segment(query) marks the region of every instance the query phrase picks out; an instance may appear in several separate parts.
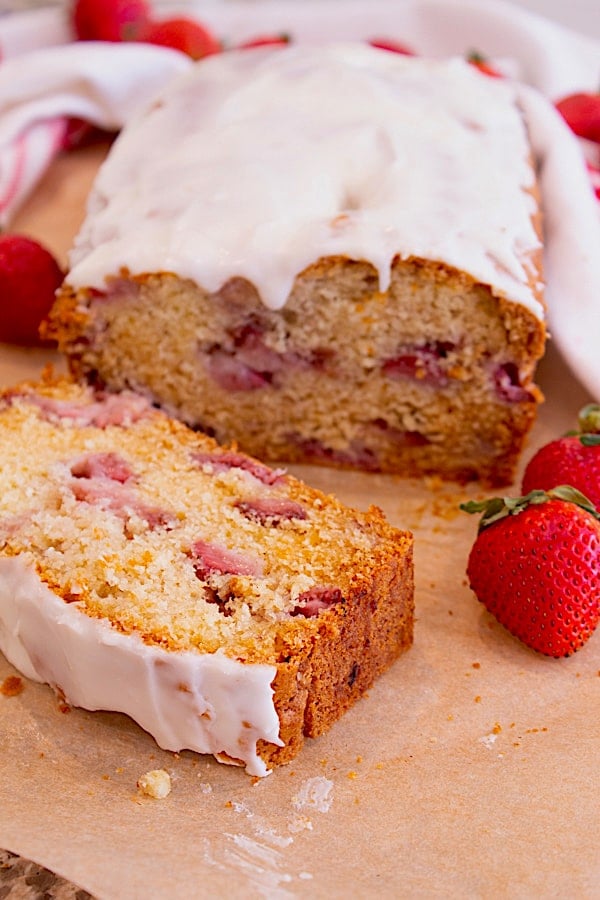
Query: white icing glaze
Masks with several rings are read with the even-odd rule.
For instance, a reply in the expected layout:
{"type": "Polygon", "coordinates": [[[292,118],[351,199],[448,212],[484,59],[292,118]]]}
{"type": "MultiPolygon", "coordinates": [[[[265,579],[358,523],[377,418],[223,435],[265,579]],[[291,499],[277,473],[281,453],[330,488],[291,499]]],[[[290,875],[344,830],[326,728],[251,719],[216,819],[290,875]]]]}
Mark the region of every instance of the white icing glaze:
{"type": "Polygon", "coordinates": [[[126,713],[152,735],[162,749],[174,751],[185,749],[243,760],[248,774],[262,776],[267,774],[265,763],[256,753],[256,741],[261,738],[282,747],[271,685],[277,669],[268,665],[245,665],[218,653],[171,652],[144,644],[138,636],[119,633],[105,621],[90,618],[74,604],[66,604],[46,586],[24,560],[16,558],[0,558],[0,648],[8,660],[27,677],[47,683],[61,690],[69,703],[90,710],[106,710],[126,713]]]}
{"type": "Polygon", "coordinates": [[[231,276],[244,276],[256,285],[266,306],[282,308],[297,274],[320,257],[338,254],[371,261],[378,269],[382,291],[388,286],[392,258],[414,256],[445,262],[492,286],[496,293],[527,306],[540,318],[544,313],[527,280],[527,255],[540,246],[531,219],[536,204],[528,190],[533,182],[526,131],[511,83],[481,75],[464,61],[407,58],[359,44],[324,47],[298,46],[280,50],[230,51],[202,62],[172,83],[144,114],[138,115],[120,137],[98,177],[90,199],[89,212],[73,250],[70,284],[103,288],[105,278],[125,267],[134,274],[168,270],[216,292],[231,276]]]}

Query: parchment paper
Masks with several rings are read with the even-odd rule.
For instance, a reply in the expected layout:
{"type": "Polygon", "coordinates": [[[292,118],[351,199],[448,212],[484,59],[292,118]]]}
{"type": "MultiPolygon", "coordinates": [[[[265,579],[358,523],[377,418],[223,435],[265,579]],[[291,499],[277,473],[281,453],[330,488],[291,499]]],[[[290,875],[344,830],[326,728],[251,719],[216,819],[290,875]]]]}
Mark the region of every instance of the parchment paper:
{"type": "MultiPolygon", "coordinates": [[[[462,499],[483,496],[482,490],[296,466],[293,473],[358,507],[379,503],[392,523],[415,531],[417,632],[414,646],[328,734],[307,744],[300,758],[256,783],[241,771],[188,752],[177,755],[161,751],[150,737],[124,716],[64,709],[49,688],[26,681],[17,696],[0,696],[0,846],[38,861],[101,898],[458,897],[600,897],[598,738],[598,700],[600,685],[600,632],[574,657],[559,662],[532,653],[511,637],[480,606],[466,585],[465,568],[477,521],[457,509],[462,499]],[[165,768],[172,775],[172,793],[161,801],[139,795],[136,780],[153,768],[165,768]]],[[[84,199],[103,147],[59,159],[13,227],[44,239],[62,257],[82,216],[84,199]]],[[[573,425],[578,408],[589,399],[551,346],[538,374],[547,398],[522,461],[530,457],[536,447],[573,425]]],[[[53,353],[0,347],[0,384],[36,376],[53,353]]],[[[0,655],[0,683],[16,671],[0,655]]]]}

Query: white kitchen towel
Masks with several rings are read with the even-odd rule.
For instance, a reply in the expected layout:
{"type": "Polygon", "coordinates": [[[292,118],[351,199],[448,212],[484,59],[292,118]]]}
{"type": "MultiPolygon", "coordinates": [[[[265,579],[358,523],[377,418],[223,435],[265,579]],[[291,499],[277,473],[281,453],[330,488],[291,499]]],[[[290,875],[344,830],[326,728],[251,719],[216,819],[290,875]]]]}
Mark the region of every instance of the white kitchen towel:
{"type": "Polygon", "coordinates": [[[87,42],[40,49],[0,62],[0,228],[7,226],[19,206],[62,146],[69,117],[79,118],[108,130],[119,130],[128,120],[136,108],[150,99],[172,78],[191,64],[189,59],[178,51],[142,44],[114,44],[87,42]]]}

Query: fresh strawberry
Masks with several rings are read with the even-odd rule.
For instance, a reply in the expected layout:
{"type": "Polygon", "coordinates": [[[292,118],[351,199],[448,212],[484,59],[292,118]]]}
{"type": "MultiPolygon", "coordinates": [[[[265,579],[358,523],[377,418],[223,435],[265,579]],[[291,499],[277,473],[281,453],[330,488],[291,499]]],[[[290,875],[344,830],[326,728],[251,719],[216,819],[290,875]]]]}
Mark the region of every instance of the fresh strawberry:
{"type": "Polygon", "coordinates": [[[486,75],[497,78],[503,77],[501,72],[498,71],[495,67],[491,65],[486,57],[477,51],[471,51],[467,56],[467,61],[481,72],[486,75]]]}
{"type": "Polygon", "coordinates": [[[66,152],[99,143],[103,141],[109,141],[116,137],[116,132],[111,132],[100,128],[80,118],[74,117],[70,117],[67,121],[65,133],[61,145],[61,149],[66,152]]]}
{"type": "Polygon", "coordinates": [[[291,36],[286,33],[279,33],[275,34],[264,34],[248,40],[241,43],[236,46],[236,49],[248,49],[271,46],[285,46],[291,43],[291,36]]]}
{"type": "Polygon", "coordinates": [[[592,165],[591,163],[587,162],[586,164],[590,179],[592,187],[596,197],[600,200],[600,167],[592,165]]]}
{"type": "Polygon", "coordinates": [[[173,18],[157,22],[149,21],[140,36],[140,40],[153,44],[170,47],[185,53],[193,59],[197,60],[218,53],[222,50],[221,44],[211,32],[197,21],[182,17],[183,18],[173,18]]]}
{"type": "Polygon", "coordinates": [[[580,411],[577,430],[548,443],[538,450],[526,467],[522,482],[522,490],[525,494],[535,489],[548,490],[562,484],[569,483],[587,497],[600,510],[600,406],[589,404],[580,411]]]}
{"type": "Polygon", "coordinates": [[[410,56],[415,55],[413,50],[404,44],[391,39],[383,38],[373,38],[367,42],[373,47],[402,55],[406,55],[410,56]]]}
{"type": "Polygon", "coordinates": [[[566,96],[556,103],[556,108],[576,135],[587,140],[600,143],[600,94],[580,92],[566,96]]]}
{"type": "Polygon", "coordinates": [[[76,37],[80,40],[96,40],[117,42],[136,40],[150,18],[150,9],[145,0],[75,0],[72,12],[72,21],[76,37]]]}
{"type": "Polygon", "coordinates": [[[495,498],[479,503],[474,501],[462,504],[461,509],[470,513],[483,512],[478,535],[470,552],[467,569],[470,585],[478,599],[508,631],[534,650],[556,658],[568,656],[579,649],[592,634],[600,618],[600,524],[597,511],[584,496],[569,486],[562,485],[547,492],[534,491],[520,498],[495,498]]]}
{"type": "Polygon", "coordinates": [[[13,234],[0,235],[0,341],[27,345],[40,343],[38,329],[41,321],[47,314],[54,301],[54,296],[63,279],[63,273],[52,254],[37,242],[25,236],[13,234]]]}

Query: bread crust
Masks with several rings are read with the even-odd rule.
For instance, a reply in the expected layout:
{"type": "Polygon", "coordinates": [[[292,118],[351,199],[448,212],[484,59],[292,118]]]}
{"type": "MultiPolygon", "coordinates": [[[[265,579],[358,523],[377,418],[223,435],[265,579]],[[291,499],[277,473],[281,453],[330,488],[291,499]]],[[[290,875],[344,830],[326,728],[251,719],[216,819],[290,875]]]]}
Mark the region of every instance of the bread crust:
{"type": "MultiPolygon", "coordinates": [[[[316,632],[300,653],[288,653],[282,648],[284,659],[278,663],[276,677],[273,683],[275,705],[279,716],[284,747],[259,742],[259,753],[270,767],[291,760],[302,747],[305,738],[315,738],[325,733],[413,643],[414,600],[413,543],[411,534],[401,533],[395,543],[387,543],[377,548],[372,570],[353,573],[350,588],[343,603],[318,616],[316,632]]],[[[382,512],[373,506],[368,515],[382,520],[382,512]]]]}

